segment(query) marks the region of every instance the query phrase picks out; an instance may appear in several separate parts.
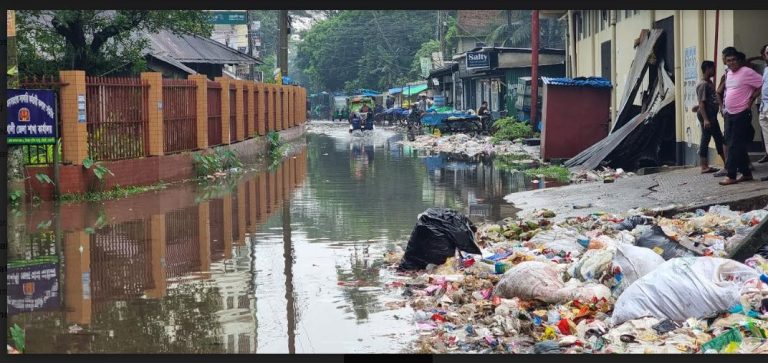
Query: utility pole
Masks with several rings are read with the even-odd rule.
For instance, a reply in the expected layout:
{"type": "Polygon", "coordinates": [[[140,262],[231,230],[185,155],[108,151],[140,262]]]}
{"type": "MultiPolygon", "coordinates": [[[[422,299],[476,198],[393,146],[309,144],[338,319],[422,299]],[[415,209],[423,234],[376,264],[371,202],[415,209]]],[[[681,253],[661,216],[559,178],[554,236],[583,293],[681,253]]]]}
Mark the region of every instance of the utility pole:
{"type": "MultiPolygon", "coordinates": [[[[250,10],[246,10],[246,17],[247,33],[248,55],[254,56],[253,40],[254,30],[252,29],[251,12],[250,10]]],[[[254,79],[254,66],[252,63],[249,67],[249,78],[252,82],[254,79]]]]}
{"type": "Polygon", "coordinates": [[[530,113],[531,117],[531,125],[535,130],[536,122],[538,103],[538,71],[539,49],[539,10],[532,10],[531,29],[531,55],[532,59],[531,78],[531,109],[530,113]]]}
{"type": "Polygon", "coordinates": [[[278,54],[278,65],[280,69],[281,76],[288,76],[288,37],[289,31],[288,27],[289,25],[288,14],[288,10],[279,10],[278,25],[279,31],[278,54]]]}

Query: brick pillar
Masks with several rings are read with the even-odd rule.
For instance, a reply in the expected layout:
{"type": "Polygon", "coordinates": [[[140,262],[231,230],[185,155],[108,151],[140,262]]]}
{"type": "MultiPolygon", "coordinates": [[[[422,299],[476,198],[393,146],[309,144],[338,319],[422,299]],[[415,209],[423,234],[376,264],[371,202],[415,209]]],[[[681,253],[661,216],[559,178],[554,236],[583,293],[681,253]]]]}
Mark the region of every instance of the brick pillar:
{"type": "Polygon", "coordinates": [[[196,114],[197,140],[196,149],[206,149],[208,146],[208,119],[207,96],[207,76],[200,74],[196,74],[187,77],[196,83],[196,114]]]}
{"type": "Polygon", "coordinates": [[[225,77],[216,77],[215,81],[219,82],[221,86],[221,108],[222,138],[223,144],[230,144],[231,137],[230,136],[230,86],[232,79],[225,77]]]}
{"type": "Polygon", "coordinates": [[[301,110],[302,108],[301,117],[301,123],[303,123],[307,122],[307,111],[307,89],[302,87],[301,92],[301,110]]]}
{"type": "Polygon", "coordinates": [[[295,115],[296,111],[295,107],[294,90],[295,86],[289,86],[288,88],[287,86],[288,102],[288,116],[289,114],[287,128],[292,128],[294,123],[295,115]]]}
{"type": "Polygon", "coordinates": [[[237,141],[241,141],[245,139],[245,115],[243,111],[244,99],[244,81],[238,80],[234,81],[236,89],[236,122],[237,126],[236,139],[237,141]]]}
{"type": "Polygon", "coordinates": [[[255,83],[249,81],[246,82],[247,88],[246,86],[248,101],[248,118],[246,121],[248,124],[248,135],[246,135],[247,138],[256,136],[257,132],[256,129],[256,117],[257,119],[256,110],[258,109],[256,103],[257,102],[255,90],[256,90],[255,83]]]}
{"type": "Polygon", "coordinates": [[[238,217],[238,245],[245,245],[246,229],[246,213],[245,190],[246,186],[245,183],[242,183],[237,186],[237,195],[238,217]]]}
{"type": "Polygon", "coordinates": [[[166,248],[166,226],[164,213],[150,216],[151,255],[151,272],[154,288],[144,291],[148,297],[156,299],[166,296],[167,284],[167,279],[165,262],[166,248]]]}
{"type": "Polygon", "coordinates": [[[62,161],[80,165],[84,159],[88,156],[87,129],[85,122],[79,122],[78,115],[78,96],[86,97],[86,84],[84,71],[59,71],[60,81],[66,85],[62,86],[60,90],[60,100],[61,102],[60,113],[62,148],[62,161]]]}
{"type": "MultiPolygon", "coordinates": [[[[199,250],[200,270],[202,272],[206,272],[210,271],[211,259],[211,249],[210,244],[211,240],[210,231],[210,203],[207,201],[198,204],[198,226],[199,230],[198,235],[199,250]]],[[[211,275],[203,274],[203,279],[208,279],[211,275]]]]}
{"type": "Polygon", "coordinates": [[[258,206],[257,217],[257,223],[260,224],[265,222],[267,218],[267,174],[263,172],[258,175],[257,180],[257,200],[258,206]]]}
{"type": "Polygon", "coordinates": [[[258,132],[258,135],[262,135],[262,136],[266,134],[266,123],[267,121],[265,109],[266,105],[265,96],[266,98],[266,90],[263,83],[255,83],[256,97],[256,105],[257,109],[256,118],[256,128],[258,132]]]}
{"type": "Polygon", "coordinates": [[[257,185],[257,179],[253,178],[247,184],[249,191],[249,199],[248,203],[250,212],[250,219],[251,223],[248,227],[248,233],[255,233],[257,225],[259,224],[258,219],[258,210],[257,185]]]}
{"type": "Polygon", "coordinates": [[[266,128],[266,132],[268,133],[275,130],[275,120],[274,97],[274,86],[270,84],[265,84],[265,103],[267,118],[266,128]]]}
{"type": "Polygon", "coordinates": [[[294,110],[295,110],[293,114],[294,116],[292,120],[292,127],[296,126],[298,124],[299,116],[301,110],[299,106],[297,101],[298,101],[299,88],[294,86],[293,91],[293,104],[294,110]]]}
{"type": "Polygon", "coordinates": [[[232,235],[233,219],[232,201],[231,194],[222,198],[223,200],[223,228],[224,254],[224,258],[228,259],[232,258],[233,234],[232,235]]]}
{"type": "Polygon", "coordinates": [[[283,114],[282,121],[282,129],[284,130],[289,127],[289,119],[290,115],[289,104],[289,90],[290,86],[281,86],[282,98],[282,110],[283,114]]]}
{"type": "Polygon", "coordinates": [[[282,121],[283,117],[282,102],[282,85],[278,85],[274,87],[275,97],[275,103],[274,101],[276,113],[275,122],[275,130],[279,131],[283,130],[282,121]]]}
{"type": "Polygon", "coordinates": [[[148,92],[148,124],[149,156],[160,156],[164,154],[163,113],[162,107],[163,93],[163,88],[162,73],[156,72],[142,72],[140,76],[142,81],[147,81],[149,85],[148,92]]]}
{"type": "Polygon", "coordinates": [[[89,235],[82,231],[76,232],[65,232],[64,240],[65,274],[64,294],[65,304],[65,318],[68,323],[76,323],[82,325],[87,325],[91,323],[92,306],[91,289],[90,248],[90,240],[89,235]]]}

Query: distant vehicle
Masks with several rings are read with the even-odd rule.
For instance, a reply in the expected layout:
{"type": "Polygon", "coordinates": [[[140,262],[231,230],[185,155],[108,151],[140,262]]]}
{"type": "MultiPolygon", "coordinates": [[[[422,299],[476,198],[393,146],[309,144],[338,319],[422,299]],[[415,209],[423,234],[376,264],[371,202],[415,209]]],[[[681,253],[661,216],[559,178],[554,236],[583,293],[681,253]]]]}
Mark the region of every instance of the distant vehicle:
{"type": "Polygon", "coordinates": [[[354,112],[350,120],[350,128],[349,132],[352,133],[355,131],[360,131],[373,130],[374,127],[373,122],[372,112],[364,113],[358,112],[354,112]]]}
{"type": "Polygon", "coordinates": [[[332,120],[348,120],[350,115],[349,110],[347,106],[347,96],[335,96],[333,99],[333,107],[334,105],[332,120]]]}

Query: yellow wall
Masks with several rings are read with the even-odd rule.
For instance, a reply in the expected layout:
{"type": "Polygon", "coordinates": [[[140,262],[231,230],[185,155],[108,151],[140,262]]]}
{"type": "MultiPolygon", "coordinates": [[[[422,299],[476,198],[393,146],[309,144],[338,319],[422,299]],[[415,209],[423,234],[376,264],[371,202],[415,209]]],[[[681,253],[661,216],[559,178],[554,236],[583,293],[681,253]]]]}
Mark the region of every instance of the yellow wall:
{"type": "MultiPolygon", "coordinates": [[[[719,58],[719,51],[723,48],[731,45],[751,56],[756,56],[759,48],[768,41],[764,32],[758,30],[764,28],[764,19],[768,18],[768,10],[720,10],[720,29],[717,46],[714,45],[715,21],[715,11],[682,10],[675,24],[680,33],[676,38],[676,52],[675,56],[676,74],[681,78],[676,80],[677,93],[682,99],[676,103],[678,117],[677,124],[677,141],[685,143],[694,148],[698,146],[700,135],[698,120],[690,110],[693,100],[686,101],[686,95],[690,96],[696,89],[685,85],[685,64],[684,54],[686,48],[695,47],[695,56],[696,82],[700,77],[699,65],[704,60],[712,60],[717,48],[718,79],[722,74],[724,66],[719,58]],[[738,16],[738,21],[733,20],[738,16]]],[[[631,64],[635,56],[634,41],[643,29],[649,29],[654,22],[676,14],[675,10],[643,10],[628,18],[621,17],[616,24],[616,72],[613,76],[616,108],[621,101],[631,64]]],[[[575,77],[586,76],[600,76],[601,70],[600,43],[611,39],[611,30],[609,25],[605,30],[576,42],[577,51],[575,77]]],[[[599,10],[593,10],[592,18],[599,16],[599,10]]],[[[648,87],[646,79],[641,86],[641,90],[648,87]]],[[[761,140],[760,133],[756,133],[755,140],[761,140]]],[[[753,125],[758,129],[756,115],[753,125]]],[[[714,149],[714,141],[709,146],[714,149]]],[[[690,159],[685,163],[693,163],[690,159]]],[[[639,93],[636,102],[640,99],[639,93]]]]}

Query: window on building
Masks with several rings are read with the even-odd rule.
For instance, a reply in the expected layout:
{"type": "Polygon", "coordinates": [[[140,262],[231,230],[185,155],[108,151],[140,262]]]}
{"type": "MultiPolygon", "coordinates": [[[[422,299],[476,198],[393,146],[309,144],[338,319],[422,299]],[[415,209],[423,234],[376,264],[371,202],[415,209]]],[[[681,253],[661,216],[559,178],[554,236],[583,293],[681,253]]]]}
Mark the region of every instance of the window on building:
{"type": "Polygon", "coordinates": [[[591,14],[591,10],[586,10],[588,11],[584,11],[584,37],[586,38],[590,36],[592,32],[591,14]]]}
{"type": "Polygon", "coordinates": [[[578,40],[582,40],[584,37],[584,31],[581,12],[577,12],[574,14],[575,30],[576,35],[577,33],[578,40]]]}
{"type": "Polygon", "coordinates": [[[238,297],[238,308],[242,309],[246,309],[250,307],[248,295],[242,295],[238,297]]]}
{"type": "Polygon", "coordinates": [[[600,13],[600,23],[599,21],[600,28],[599,26],[600,31],[604,30],[607,26],[608,22],[608,10],[601,10],[600,13]]]}

